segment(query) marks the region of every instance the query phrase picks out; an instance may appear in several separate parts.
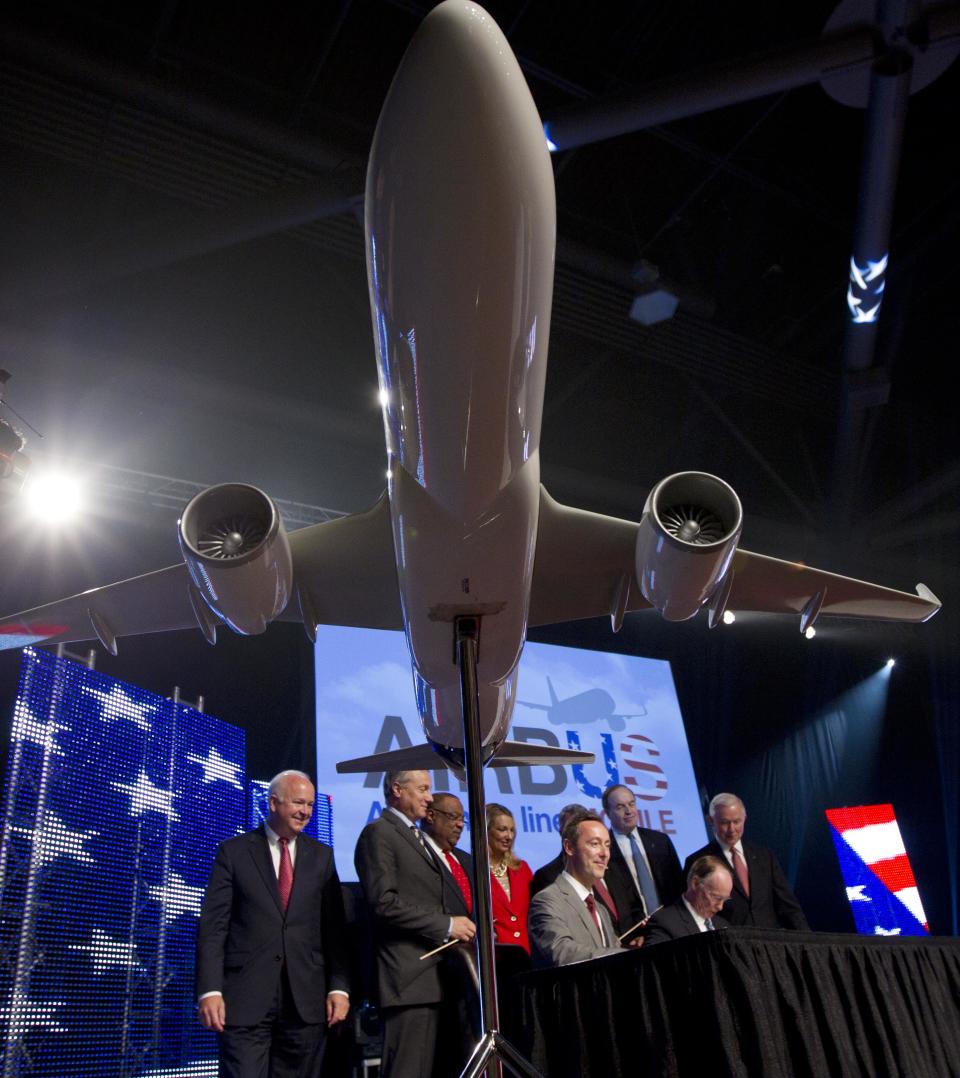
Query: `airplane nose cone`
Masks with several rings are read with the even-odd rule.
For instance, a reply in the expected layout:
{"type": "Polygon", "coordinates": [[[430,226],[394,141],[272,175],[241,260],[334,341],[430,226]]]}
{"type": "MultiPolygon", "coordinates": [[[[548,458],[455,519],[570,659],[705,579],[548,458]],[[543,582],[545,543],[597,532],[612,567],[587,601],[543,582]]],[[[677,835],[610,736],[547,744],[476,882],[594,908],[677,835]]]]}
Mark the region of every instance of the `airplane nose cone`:
{"type": "MultiPolygon", "coordinates": [[[[427,15],[411,42],[398,69],[381,113],[371,152],[367,182],[367,224],[377,226],[375,210],[384,199],[395,204],[401,198],[410,216],[419,217],[419,200],[442,198],[449,204],[433,207],[437,219],[447,224],[493,209],[504,212],[503,200],[536,204],[551,230],[554,217],[553,177],[543,127],[520,67],[500,28],[483,8],[463,0],[446,0],[427,15]]],[[[473,237],[452,234],[447,243],[462,254],[473,237]]]]}

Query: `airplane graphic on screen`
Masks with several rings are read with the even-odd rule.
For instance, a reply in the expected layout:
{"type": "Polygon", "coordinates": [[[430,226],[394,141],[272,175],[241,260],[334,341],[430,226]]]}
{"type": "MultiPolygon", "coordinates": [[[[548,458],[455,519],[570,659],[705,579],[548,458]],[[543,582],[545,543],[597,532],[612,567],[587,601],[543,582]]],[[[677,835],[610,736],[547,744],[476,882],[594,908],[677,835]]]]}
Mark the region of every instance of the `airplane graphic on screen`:
{"type": "Polygon", "coordinates": [[[547,704],[518,699],[517,704],[525,707],[546,712],[548,721],[555,725],[565,725],[582,724],[604,721],[608,722],[612,730],[620,732],[624,730],[628,720],[645,717],[647,713],[646,708],[641,705],[642,710],[634,713],[615,714],[615,701],[608,691],[601,688],[591,688],[575,694],[562,700],[558,696],[549,676],[545,678],[551,703],[547,704]]]}

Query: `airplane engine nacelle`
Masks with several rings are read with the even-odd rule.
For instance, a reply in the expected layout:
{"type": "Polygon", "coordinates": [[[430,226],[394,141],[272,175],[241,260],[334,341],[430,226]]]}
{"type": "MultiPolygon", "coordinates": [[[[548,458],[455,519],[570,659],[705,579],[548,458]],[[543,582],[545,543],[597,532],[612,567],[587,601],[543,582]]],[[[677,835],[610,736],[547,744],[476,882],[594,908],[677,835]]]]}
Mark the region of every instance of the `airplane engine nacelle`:
{"type": "Polygon", "coordinates": [[[645,505],[636,543],[636,571],[643,597],[669,621],[680,621],[692,618],[724,582],[742,527],[742,508],[738,496],[726,482],[707,473],[681,472],[664,478],[651,490],[645,505]]]}
{"type": "Polygon", "coordinates": [[[210,609],[236,632],[246,635],[262,634],[267,624],[283,611],[291,595],[293,573],[290,547],[279,512],[269,497],[257,488],[241,484],[222,484],[208,489],[195,496],[185,508],[178,523],[179,542],[188,571],[199,595],[210,609]]]}

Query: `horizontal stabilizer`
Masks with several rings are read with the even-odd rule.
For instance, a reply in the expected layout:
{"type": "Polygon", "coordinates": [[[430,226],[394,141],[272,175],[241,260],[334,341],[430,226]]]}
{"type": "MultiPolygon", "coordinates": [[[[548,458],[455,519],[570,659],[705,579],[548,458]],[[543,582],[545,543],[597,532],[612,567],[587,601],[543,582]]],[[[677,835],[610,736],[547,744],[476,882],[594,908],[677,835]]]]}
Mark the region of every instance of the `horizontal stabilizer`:
{"type": "MultiPolygon", "coordinates": [[[[377,772],[392,770],[436,770],[442,763],[461,777],[463,773],[463,750],[432,746],[428,743],[389,751],[339,762],[335,767],[338,774],[377,772]]],[[[495,767],[552,765],[557,766],[582,763],[589,764],[595,761],[594,753],[523,742],[505,741],[500,744],[491,758],[486,761],[485,766],[495,767]]]]}
{"type": "Polygon", "coordinates": [[[540,744],[511,741],[504,741],[497,749],[488,766],[494,767],[547,765],[590,764],[596,762],[594,753],[577,750],[559,748],[540,744]]]}
{"type": "Polygon", "coordinates": [[[412,746],[338,762],[336,768],[337,774],[343,774],[406,770],[433,770],[446,761],[427,743],[420,745],[412,746]]]}

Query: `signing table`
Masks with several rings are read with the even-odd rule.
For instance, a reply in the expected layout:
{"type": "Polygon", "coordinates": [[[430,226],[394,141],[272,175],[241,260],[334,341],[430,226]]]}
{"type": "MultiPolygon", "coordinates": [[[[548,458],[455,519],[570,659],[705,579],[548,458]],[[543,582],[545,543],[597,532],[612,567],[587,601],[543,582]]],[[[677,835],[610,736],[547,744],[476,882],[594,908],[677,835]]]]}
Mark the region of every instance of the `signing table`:
{"type": "Polygon", "coordinates": [[[519,1046],[547,1078],[610,1078],[617,1075],[777,1078],[960,1077],[960,940],[949,938],[879,937],[741,929],[697,935],[637,951],[520,977],[523,1036],[519,1046]]]}

